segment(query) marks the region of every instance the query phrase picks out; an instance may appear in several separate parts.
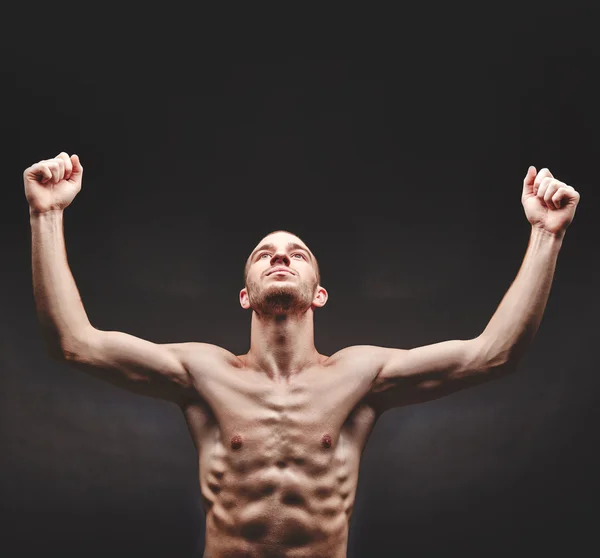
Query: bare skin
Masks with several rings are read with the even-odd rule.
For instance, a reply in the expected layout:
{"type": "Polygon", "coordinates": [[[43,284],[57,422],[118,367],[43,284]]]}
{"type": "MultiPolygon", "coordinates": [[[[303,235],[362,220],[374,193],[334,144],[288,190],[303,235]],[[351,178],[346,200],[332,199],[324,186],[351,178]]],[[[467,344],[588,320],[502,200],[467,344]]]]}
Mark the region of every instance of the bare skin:
{"type": "Polygon", "coordinates": [[[189,348],[189,370],[204,370],[199,374],[198,389],[202,397],[181,406],[199,455],[200,486],[206,513],[206,556],[288,556],[292,557],[345,556],[349,521],[353,508],[361,453],[377,418],[377,410],[367,401],[372,381],[365,372],[365,363],[342,355],[330,358],[318,354],[318,361],[290,377],[272,380],[261,371],[247,366],[247,355],[236,357],[216,347],[195,349],[189,348]],[[213,353],[214,364],[202,366],[206,351],[213,353]]]}
{"type": "Polygon", "coordinates": [[[313,322],[315,310],[325,305],[329,294],[320,284],[317,261],[302,239],[280,230],[261,240],[246,263],[247,281],[239,296],[241,306],[252,312],[250,349],[247,354],[237,356],[220,347],[202,343],[155,344],[122,332],[97,330],[89,322],[67,263],[62,227],[63,212],[80,190],[83,169],[77,156],[60,153],[56,158],[39,162],[24,171],[25,194],[31,208],[33,284],[37,310],[49,354],[103,380],[139,394],[171,401],[180,406],[198,453],[200,487],[206,513],[206,558],[279,557],[341,558],[346,556],[349,524],[355,498],[361,454],[378,417],[389,408],[430,400],[511,373],[536,333],[544,311],[564,234],[574,215],[579,195],[573,188],[553,178],[549,170],[530,167],[523,183],[522,202],[532,229],[529,245],[519,273],[484,331],[475,339],[447,341],[409,350],[370,346],[349,347],[327,357],[315,349],[313,322]]]}

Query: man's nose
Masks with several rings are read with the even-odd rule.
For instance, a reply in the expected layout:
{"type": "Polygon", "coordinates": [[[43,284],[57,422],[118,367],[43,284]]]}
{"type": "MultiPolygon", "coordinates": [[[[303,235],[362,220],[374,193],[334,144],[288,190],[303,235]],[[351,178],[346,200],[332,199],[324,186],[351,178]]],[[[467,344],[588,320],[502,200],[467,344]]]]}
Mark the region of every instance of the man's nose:
{"type": "Polygon", "coordinates": [[[286,253],[277,251],[278,252],[275,252],[271,259],[271,265],[273,265],[280,262],[284,264],[285,265],[289,265],[290,261],[290,260],[286,253]]]}

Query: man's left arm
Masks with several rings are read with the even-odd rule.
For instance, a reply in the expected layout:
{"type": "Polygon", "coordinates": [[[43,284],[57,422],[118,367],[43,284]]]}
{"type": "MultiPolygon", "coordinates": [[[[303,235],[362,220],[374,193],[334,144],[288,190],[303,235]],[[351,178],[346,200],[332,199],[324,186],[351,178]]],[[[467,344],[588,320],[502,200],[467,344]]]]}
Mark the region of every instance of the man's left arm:
{"type": "Polygon", "coordinates": [[[408,350],[370,347],[378,370],[372,386],[373,395],[383,409],[391,407],[435,399],[456,391],[502,376],[515,370],[518,362],[533,339],[539,327],[551,288],[557,259],[567,227],[572,222],[580,196],[574,188],[555,179],[547,168],[537,173],[535,167],[530,167],[523,183],[522,203],[527,217],[532,226],[531,236],[524,260],[516,277],[484,331],[476,338],[468,340],[452,340],[408,350]]]}

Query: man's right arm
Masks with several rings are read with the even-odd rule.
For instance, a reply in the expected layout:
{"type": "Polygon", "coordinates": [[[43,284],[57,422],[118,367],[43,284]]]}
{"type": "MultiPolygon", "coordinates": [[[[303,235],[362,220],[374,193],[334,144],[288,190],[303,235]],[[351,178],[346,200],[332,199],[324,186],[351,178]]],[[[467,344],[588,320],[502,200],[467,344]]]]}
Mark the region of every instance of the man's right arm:
{"type": "MultiPolygon", "coordinates": [[[[93,327],[89,321],[73,277],[68,265],[63,230],[63,208],[40,208],[30,199],[33,195],[29,191],[30,211],[30,221],[32,232],[32,269],[34,296],[38,318],[41,325],[46,346],[51,356],[75,366],[96,377],[137,393],[178,402],[195,396],[191,375],[185,365],[185,355],[191,344],[156,344],[119,331],[102,331],[93,327]]],[[[51,168],[54,177],[49,182],[55,178],[56,170],[51,168]]],[[[55,179],[56,184],[60,189],[60,181],[55,179]]],[[[28,184],[26,176],[26,193],[28,184]]]]}

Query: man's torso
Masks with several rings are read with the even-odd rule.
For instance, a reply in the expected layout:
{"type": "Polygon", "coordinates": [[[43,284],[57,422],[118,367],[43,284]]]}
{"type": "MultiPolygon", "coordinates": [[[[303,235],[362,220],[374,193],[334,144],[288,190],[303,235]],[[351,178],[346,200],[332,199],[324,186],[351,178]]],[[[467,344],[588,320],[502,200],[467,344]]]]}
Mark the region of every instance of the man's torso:
{"type": "Polygon", "coordinates": [[[192,349],[186,364],[194,380],[198,398],[181,406],[198,453],[201,492],[206,514],[206,556],[210,558],[253,556],[269,556],[337,558],[345,557],[349,522],[357,485],[360,457],[378,415],[371,398],[373,372],[359,351],[341,352],[298,374],[277,382],[243,364],[244,357],[235,357],[220,348],[208,359],[197,360],[192,349]]]}

